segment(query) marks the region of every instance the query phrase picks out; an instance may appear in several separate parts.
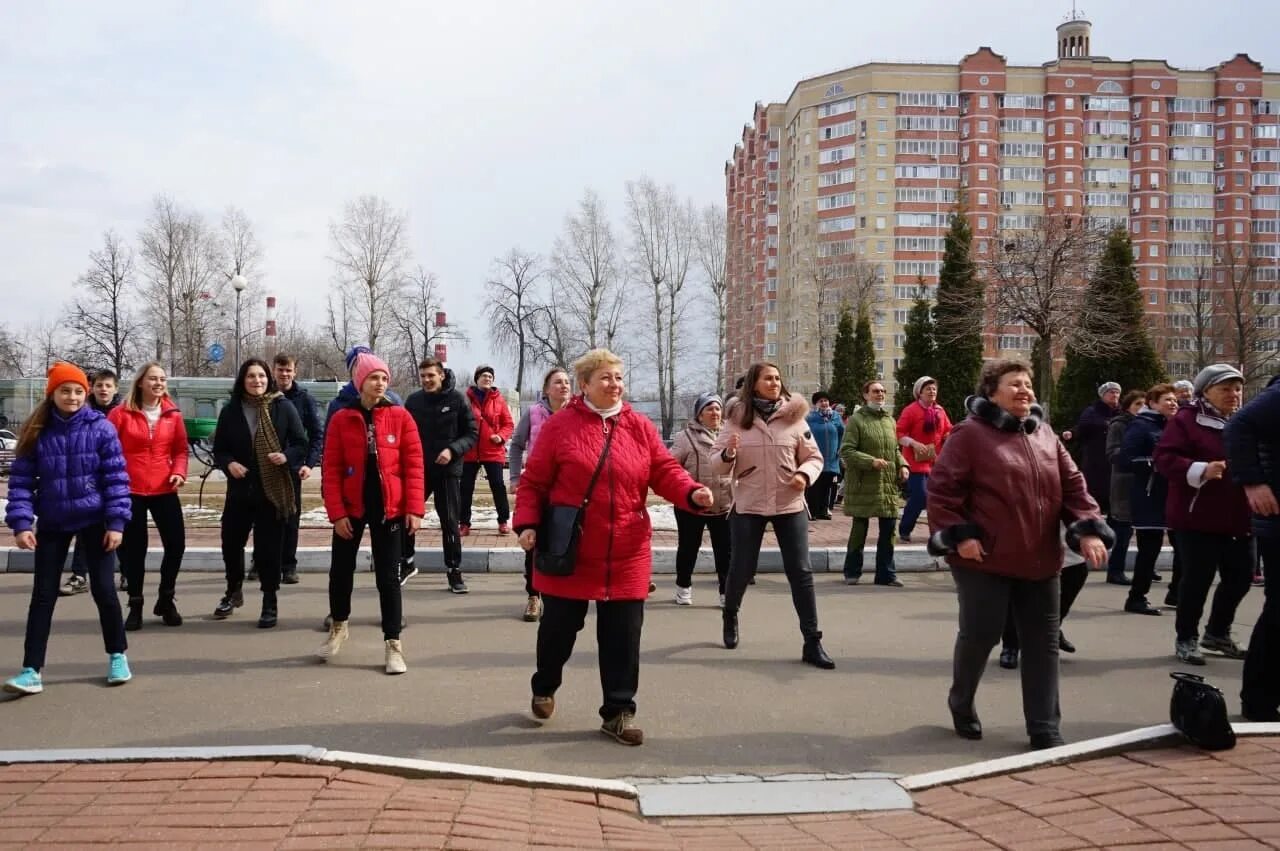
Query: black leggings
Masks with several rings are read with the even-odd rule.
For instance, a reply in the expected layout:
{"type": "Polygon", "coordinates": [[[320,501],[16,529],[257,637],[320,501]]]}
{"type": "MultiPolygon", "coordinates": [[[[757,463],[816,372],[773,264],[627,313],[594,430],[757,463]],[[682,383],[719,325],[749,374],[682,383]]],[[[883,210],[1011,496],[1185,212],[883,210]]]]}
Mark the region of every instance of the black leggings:
{"type": "Polygon", "coordinates": [[[510,518],[510,507],[503,474],[503,466],[501,462],[464,462],[461,489],[461,508],[459,520],[462,525],[471,525],[472,505],[476,481],[481,466],[488,480],[493,498],[499,524],[507,523],[510,518]]]}
{"type": "MultiPolygon", "coordinates": [[[[382,629],[386,640],[399,639],[402,619],[402,599],[399,579],[400,549],[404,520],[385,521],[379,517],[367,524],[369,528],[376,584],[379,595],[382,629]]],[[[346,622],[350,616],[357,557],[366,523],[365,519],[347,518],[351,520],[352,538],[345,539],[334,533],[331,545],[331,562],[329,574],[329,590],[330,612],[335,622],[346,622]]]]}
{"type": "Polygon", "coordinates": [[[185,527],[180,501],[176,492],[153,496],[131,495],[132,516],[125,528],[118,554],[126,579],[129,597],[142,597],[148,542],[147,513],[151,515],[163,546],[158,594],[161,599],[173,598],[177,579],[185,549],[185,527]]]}
{"type": "Polygon", "coordinates": [[[678,532],[678,545],[676,557],[676,586],[689,589],[702,541],[704,527],[709,531],[713,550],[715,567],[718,579],[719,593],[724,594],[726,580],[729,569],[731,548],[728,515],[702,515],[675,508],[675,514],[678,532]]]}

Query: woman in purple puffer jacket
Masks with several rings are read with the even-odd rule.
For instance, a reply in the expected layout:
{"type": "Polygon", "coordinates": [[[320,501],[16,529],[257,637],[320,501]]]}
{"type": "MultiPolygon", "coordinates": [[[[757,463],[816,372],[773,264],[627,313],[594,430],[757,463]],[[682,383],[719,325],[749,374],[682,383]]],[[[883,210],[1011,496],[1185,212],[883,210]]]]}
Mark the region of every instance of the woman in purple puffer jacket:
{"type": "Polygon", "coordinates": [[[98,608],[105,648],[109,656],[108,685],[122,684],[132,678],[125,655],[126,641],[121,609],[113,585],[116,551],[132,512],[126,463],[116,431],[103,415],[86,404],[90,385],[82,369],[61,361],[49,369],[45,397],[22,428],[10,476],[5,522],[14,532],[18,549],[35,550],[34,583],[27,621],[22,672],[4,683],[3,690],[25,696],[42,692],[42,674],[62,567],[73,539],[84,556],[92,595],[98,608]]]}

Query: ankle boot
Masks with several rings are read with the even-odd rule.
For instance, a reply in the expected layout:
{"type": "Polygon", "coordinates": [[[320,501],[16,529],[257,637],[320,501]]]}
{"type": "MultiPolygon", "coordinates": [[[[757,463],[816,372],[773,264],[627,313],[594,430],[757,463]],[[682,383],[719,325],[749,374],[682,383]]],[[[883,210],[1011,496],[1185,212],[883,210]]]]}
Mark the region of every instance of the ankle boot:
{"type": "Polygon", "coordinates": [[[258,628],[263,629],[274,628],[277,624],[277,597],[276,592],[263,592],[262,612],[257,623],[258,628]]]}
{"type": "Polygon", "coordinates": [[[183,622],[182,618],[176,607],[174,597],[171,595],[161,596],[157,601],[153,611],[155,615],[161,617],[165,626],[181,626],[183,622]]]}
{"type": "Polygon", "coordinates": [[[726,609],[722,611],[723,627],[723,642],[726,649],[734,649],[738,646],[739,642],[738,611],[734,610],[726,609]]]}
{"type": "Polygon", "coordinates": [[[829,670],[835,668],[835,663],[827,654],[821,644],[822,633],[819,632],[805,639],[802,654],[802,661],[822,669],[829,670]]]}
{"type": "Polygon", "coordinates": [[[144,602],[144,598],[140,596],[130,596],[128,601],[129,607],[129,611],[125,621],[125,629],[129,631],[134,631],[142,629],[142,622],[144,602]]]}

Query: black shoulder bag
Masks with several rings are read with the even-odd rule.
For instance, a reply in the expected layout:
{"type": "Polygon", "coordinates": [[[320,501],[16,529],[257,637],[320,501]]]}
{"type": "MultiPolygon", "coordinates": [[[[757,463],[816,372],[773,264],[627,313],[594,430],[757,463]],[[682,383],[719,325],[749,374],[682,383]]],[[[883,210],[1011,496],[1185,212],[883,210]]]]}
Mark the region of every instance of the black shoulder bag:
{"type": "Polygon", "coordinates": [[[599,460],[593,473],[581,504],[577,506],[559,505],[548,505],[544,511],[537,538],[537,549],[534,562],[538,571],[551,576],[569,576],[574,572],[582,525],[591,495],[609,454],[612,439],[617,427],[616,422],[608,431],[599,460]]]}
{"type": "Polygon", "coordinates": [[[1200,676],[1183,672],[1174,672],[1169,675],[1175,680],[1170,706],[1171,723],[1195,745],[1211,751],[1232,749],[1236,742],[1236,737],[1228,718],[1226,702],[1222,691],[1207,683],[1200,676]]]}

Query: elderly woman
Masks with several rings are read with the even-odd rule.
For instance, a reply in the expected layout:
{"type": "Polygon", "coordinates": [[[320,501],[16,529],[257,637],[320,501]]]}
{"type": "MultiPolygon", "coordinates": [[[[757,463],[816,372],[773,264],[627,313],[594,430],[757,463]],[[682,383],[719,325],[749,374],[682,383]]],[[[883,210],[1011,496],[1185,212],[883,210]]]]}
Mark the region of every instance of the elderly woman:
{"type": "Polygon", "coordinates": [[[802,661],[826,670],[836,667],[822,646],[809,556],[808,521],[804,492],[823,470],[824,462],[805,419],[809,407],[803,397],[789,395],[776,365],[762,362],[751,365],[735,400],[730,404],[727,421],[715,443],[713,459],[717,470],[732,476],[733,502],[730,521],[732,555],[723,614],[723,643],[730,650],[739,644],[738,611],[749,581],[755,574],[765,527],[771,524],[777,537],[803,639],[802,661]]]}
{"type": "Polygon", "coordinates": [[[212,448],[214,464],[227,478],[227,490],[221,522],[221,547],[225,568],[226,592],[212,614],[215,619],[225,619],[243,604],[244,550],[251,531],[254,539],[253,560],[257,567],[262,593],[262,606],[258,626],[263,629],[276,627],[278,615],[277,594],[280,584],[284,529],[289,516],[295,511],[294,482],[308,450],[307,437],[295,407],[277,389],[270,367],[262,359],[252,358],[241,364],[229,401],[219,414],[212,448]]]}
{"type": "Polygon", "coordinates": [[[1231,637],[1230,632],[1236,610],[1251,586],[1252,563],[1251,514],[1244,488],[1228,476],[1223,434],[1228,418],[1242,406],[1244,376],[1229,364],[1213,364],[1200,371],[1194,381],[1195,401],[1170,419],[1154,452],[1154,466],[1168,480],[1166,519],[1176,538],[1184,563],[1178,583],[1175,654],[1179,660],[1192,665],[1206,664],[1196,645],[1234,659],[1244,659],[1245,653],[1231,637]],[[1202,638],[1199,633],[1199,624],[1215,575],[1221,576],[1202,638]]]}
{"type": "Polygon", "coordinates": [[[1110,552],[1106,580],[1112,584],[1129,585],[1130,581],[1126,575],[1127,552],[1132,536],[1130,494],[1133,474],[1119,468],[1118,461],[1126,430],[1145,406],[1145,393],[1139,390],[1126,391],[1121,400],[1119,412],[1112,418],[1107,427],[1105,452],[1111,466],[1110,493],[1111,514],[1108,522],[1116,536],[1116,542],[1110,552]]]}
{"type": "Polygon", "coordinates": [[[710,533],[718,582],[720,606],[724,605],[726,580],[728,573],[731,547],[727,517],[731,499],[729,477],[714,471],[711,457],[713,444],[722,424],[723,402],[716,393],[703,393],[694,402],[694,418],[674,438],[670,452],[686,471],[697,481],[712,490],[714,501],[711,509],[699,512],[689,512],[676,505],[675,514],[678,533],[675,603],[682,606],[692,606],[692,576],[705,529],[710,533]]]}
{"type": "Polygon", "coordinates": [[[898,440],[910,470],[907,486],[907,502],[904,508],[898,530],[900,543],[909,543],[920,514],[925,509],[927,482],[934,462],[953,426],[945,410],[938,401],[938,381],[934,378],[926,375],[918,378],[913,385],[913,401],[900,411],[896,424],[898,440]]]}
{"type": "Polygon", "coordinates": [[[1116,468],[1132,475],[1128,503],[1132,528],[1136,533],[1138,550],[1131,584],[1124,608],[1126,612],[1147,615],[1160,615],[1160,610],[1150,604],[1147,596],[1155,576],[1155,566],[1167,530],[1166,518],[1167,481],[1153,465],[1153,454],[1167,423],[1179,410],[1173,385],[1162,383],[1149,388],[1145,396],[1145,407],[1126,428],[1116,468]]]}
{"type": "Polygon", "coordinates": [[[550,564],[549,551],[535,554],[534,588],[542,595],[543,609],[537,637],[537,668],[531,680],[533,715],[544,721],[552,716],[564,666],[568,662],[591,601],[596,601],[596,629],[602,692],[602,732],[624,745],[642,745],[643,733],[635,722],[641,631],[652,566],[651,549],[652,530],[645,499],[650,488],[667,500],[696,512],[713,506],[712,491],[696,482],[668,452],[651,421],[622,401],[625,388],[622,359],[604,349],[589,351],[573,365],[582,392],[544,423],[539,437],[520,474],[514,523],[524,550],[553,546],[544,524],[554,507],[580,508],[576,554],[570,575],[553,575],[542,568],[550,564]]]}
{"type": "Polygon", "coordinates": [[[970,415],[954,429],[932,472],[927,493],[931,554],[947,556],[958,591],[959,625],[953,660],[953,680],[948,700],[955,732],[966,739],[981,739],[982,729],[973,701],[990,652],[1000,639],[1010,602],[1022,647],[1021,684],[1026,727],[1033,749],[1061,745],[1059,698],[1059,572],[1063,563],[1061,525],[1067,523],[1067,543],[1096,568],[1105,563],[1107,547],[1114,537],[1102,518],[1082,476],[1036,406],[1030,366],[1018,359],[999,359],[984,364],[977,394],[965,402],[970,415]]]}
{"type": "Polygon", "coordinates": [[[894,527],[898,512],[899,487],[909,476],[908,463],[900,450],[894,418],[885,409],[886,389],[880,380],[870,380],[862,388],[864,403],[849,419],[839,451],[848,471],[844,495],[844,511],[852,520],[843,569],[846,585],[859,584],[863,570],[864,548],[872,517],[877,518],[878,528],[874,582],[880,586],[903,587],[896,575],[894,560],[894,527]]]}

